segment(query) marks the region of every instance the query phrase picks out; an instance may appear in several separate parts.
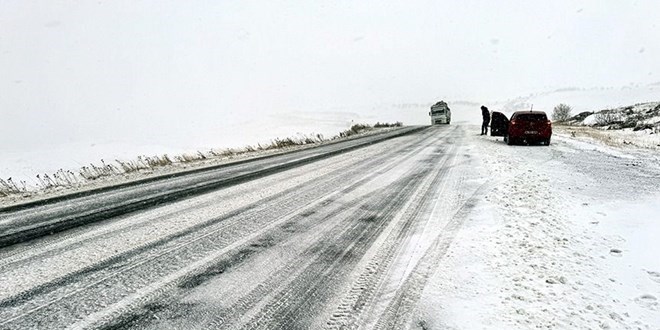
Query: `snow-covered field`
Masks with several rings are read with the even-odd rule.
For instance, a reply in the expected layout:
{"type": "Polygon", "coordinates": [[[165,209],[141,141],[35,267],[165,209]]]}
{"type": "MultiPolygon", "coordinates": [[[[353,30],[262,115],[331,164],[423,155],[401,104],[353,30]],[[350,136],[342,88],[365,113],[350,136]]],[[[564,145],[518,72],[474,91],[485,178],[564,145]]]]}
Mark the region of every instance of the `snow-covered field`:
{"type": "Polygon", "coordinates": [[[352,123],[361,123],[368,119],[354,113],[344,112],[318,113],[246,114],[242,116],[229,116],[219,113],[217,119],[208,118],[207,123],[196,123],[193,117],[190,124],[180,124],[168,123],[174,118],[154,118],[153,123],[128,123],[125,130],[114,120],[108,122],[108,126],[116,126],[116,133],[104,132],[67,139],[70,134],[66,126],[61,127],[62,133],[51,136],[50,140],[27,148],[16,148],[18,144],[5,141],[0,149],[0,177],[5,178],[11,177],[37,184],[36,174],[53,173],[59,169],[76,170],[91,163],[98,164],[101,159],[108,161],[121,160],[132,160],[141,155],[149,156],[166,154],[173,155],[226,148],[238,148],[252,145],[270,143],[273,139],[320,134],[331,137],[350,127],[352,123]],[[163,125],[163,130],[155,129],[151,126],[163,125]]]}
{"type": "Polygon", "coordinates": [[[605,145],[615,147],[626,147],[656,150],[660,150],[660,134],[651,129],[636,131],[630,128],[617,130],[606,130],[590,127],[554,125],[553,132],[556,136],[571,137],[575,140],[587,143],[592,144],[591,148],[596,148],[601,145],[605,145]]]}
{"type": "MultiPolygon", "coordinates": [[[[214,149],[235,148],[267,143],[276,138],[281,138],[321,134],[326,137],[331,137],[357,123],[395,122],[400,121],[407,125],[427,125],[429,106],[443,97],[438,98],[421,102],[410,102],[332,106],[320,105],[316,108],[289,112],[270,109],[251,113],[236,113],[228,111],[190,113],[189,117],[171,116],[156,113],[148,116],[140,112],[131,117],[122,115],[93,118],[84,123],[57,117],[47,120],[44,128],[35,131],[21,130],[12,127],[11,134],[0,142],[0,178],[6,179],[10,177],[15,181],[24,180],[30,185],[38,185],[37,174],[51,174],[61,169],[74,171],[91,163],[99,164],[101,160],[132,160],[141,155],[149,156],[166,154],[174,155],[214,149]]],[[[507,100],[491,101],[486,100],[460,101],[447,100],[452,110],[453,121],[460,122],[480,123],[479,105],[485,104],[492,110],[509,114],[516,110],[527,109],[533,104],[535,109],[544,110],[549,113],[556,104],[567,103],[573,107],[573,113],[625,106],[641,102],[657,101],[660,85],[620,87],[616,88],[566,89],[537,93],[507,100]]],[[[30,123],[32,119],[22,115],[17,118],[17,125],[30,123]]]]}
{"type": "Polygon", "coordinates": [[[418,321],[429,329],[526,329],[539,328],[562,329],[659,329],[660,325],[660,246],[657,239],[660,235],[660,156],[657,152],[632,148],[618,148],[576,140],[572,137],[558,135],[550,147],[506,146],[499,138],[474,136],[472,140],[482,161],[480,168],[491,180],[484,196],[467,219],[446,255],[443,267],[436,272],[420,301],[418,321]]]}
{"type": "MultiPolygon", "coordinates": [[[[223,154],[224,149],[212,154],[202,153],[205,158],[198,158],[200,154],[183,154],[194,158],[190,161],[175,160],[171,164],[150,166],[141,161],[139,166],[146,166],[138,170],[126,172],[115,163],[115,170],[105,175],[90,179],[86,179],[77,172],[70,171],[66,177],[76,181],[60,183],[52,186],[28,186],[26,190],[3,194],[5,190],[0,189],[0,207],[23,203],[42,199],[117,185],[162,176],[221,165],[225,165],[241,161],[291,152],[315,147],[330,143],[351,140],[357,138],[378,134],[397,129],[398,127],[372,127],[361,130],[352,136],[333,136],[324,140],[315,140],[311,143],[286,146],[280,148],[264,149],[237,148],[231,153],[223,154]]],[[[16,182],[12,181],[0,181],[0,184],[8,185],[16,182]]]]}

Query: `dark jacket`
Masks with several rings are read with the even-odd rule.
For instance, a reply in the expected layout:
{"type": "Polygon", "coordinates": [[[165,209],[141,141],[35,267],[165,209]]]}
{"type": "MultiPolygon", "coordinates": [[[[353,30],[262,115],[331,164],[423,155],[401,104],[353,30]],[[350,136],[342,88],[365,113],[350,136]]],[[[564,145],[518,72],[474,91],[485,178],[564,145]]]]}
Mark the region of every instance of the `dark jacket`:
{"type": "Polygon", "coordinates": [[[488,109],[487,108],[483,108],[485,109],[482,109],[482,114],[484,122],[485,121],[490,121],[490,113],[488,109]]]}

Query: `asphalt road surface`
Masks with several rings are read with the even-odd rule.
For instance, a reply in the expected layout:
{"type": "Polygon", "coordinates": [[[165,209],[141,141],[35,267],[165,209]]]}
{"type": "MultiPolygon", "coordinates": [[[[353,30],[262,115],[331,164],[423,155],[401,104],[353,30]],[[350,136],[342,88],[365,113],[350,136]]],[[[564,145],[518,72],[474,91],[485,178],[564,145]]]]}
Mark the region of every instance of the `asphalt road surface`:
{"type": "MultiPolygon", "coordinates": [[[[478,197],[483,177],[471,170],[473,155],[465,140],[468,132],[459,125],[434,126],[366,145],[344,149],[335,146],[332,154],[296,163],[293,155],[267,159],[271,165],[292,164],[259,175],[204,188],[196,194],[186,193],[126,212],[115,212],[43,237],[26,237],[26,241],[0,248],[0,329],[54,329],[58,328],[145,329],[277,329],[404,328],[410,326],[411,316],[429,276],[436,270],[457,229],[478,197]]],[[[40,206],[19,210],[23,216],[0,214],[6,232],[30,214],[75,214],[79,207],[66,201],[56,209],[40,206]]],[[[133,197],[111,197],[117,192],[104,192],[110,195],[95,195],[84,197],[97,203],[117,205],[133,197]]],[[[159,192],[175,191],[183,179],[174,177],[158,188],[130,187],[159,192]]],[[[234,173],[231,168],[223,168],[224,178],[243,175],[253,169],[243,168],[234,173]]],[[[194,175],[197,185],[215,180],[203,172],[194,175]]],[[[312,152],[320,154],[331,151],[321,149],[312,152]]]]}

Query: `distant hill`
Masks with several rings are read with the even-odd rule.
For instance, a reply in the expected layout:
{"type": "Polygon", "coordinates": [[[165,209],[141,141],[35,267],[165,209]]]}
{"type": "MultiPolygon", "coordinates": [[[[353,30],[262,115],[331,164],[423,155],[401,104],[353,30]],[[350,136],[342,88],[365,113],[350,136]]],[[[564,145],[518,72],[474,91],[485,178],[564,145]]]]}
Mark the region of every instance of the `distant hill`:
{"type": "Polygon", "coordinates": [[[608,87],[603,87],[586,89],[570,88],[562,88],[551,91],[527,95],[507,100],[494,102],[489,108],[492,110],[500,111],[509,114],[515,111],[529,109],[533,106],[535,110],[541,110],[550,113],[555,106],[561,103],[565,103],[572,107],[574,114],[587,111],[596,111],[628,106],[634,104],[660,101],[660,85],[652,85],[643,86],[627,86],[618,88],[608,87]]]}
{"type": "Polygon", "coordinates": [[[607,129],[631,129],[634,131],[649,130],[654,133],[660,129],[660,102],[646,102],[629,106],[619,107],[611,109],[604,109],[597,111],[587,111],[576,114],[568,121],[569,124],[578,125],[599,127],[607,129]]]}

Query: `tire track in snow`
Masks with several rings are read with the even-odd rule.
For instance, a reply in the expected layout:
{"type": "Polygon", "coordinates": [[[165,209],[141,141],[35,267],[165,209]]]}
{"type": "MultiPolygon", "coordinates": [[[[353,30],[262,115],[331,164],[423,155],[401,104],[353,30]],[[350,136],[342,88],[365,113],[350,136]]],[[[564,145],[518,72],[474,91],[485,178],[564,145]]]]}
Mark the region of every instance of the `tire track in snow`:
{"type": "MultiPolygon", "coordinates": [[[[379,163],[377,162],[382,161],[382,157],[381,159],[376,158],[373,162],[369,162],[365,164],[368,166],[363,166],[359,168],[356,168],[356,173],[362,171],[370,165],[374,163],[379,163]]],[[[77,275],[81,276],[88,276],[89,274],[89,270],[79,274],[77,275]]],[[[309,192],[309,190],[319,189],[321,187],[317,186],[313,186],[306,192],[309,192]]],[[[116,267],[116,265],[104,265],[104,269],[108,267],[116,267]]],[[[80,288],[81,290],[85,290],[89,288],[80,288]]],[[[115,276],[119,273],[115,273],[115,275],[110,275],[111,276],[115,276]]],[[[277,205],[281,207],[283,205],[277,205]]],[[[130,290],[132,288],[129,288],[129,292],[130,290]]],[[[131,270],[133,269],[129,269],[127,270],[131,270]]],[[[291,207],[293,206],[288,206],[291,207]]],[[[243,213],[245,212],[240,212],[243,213]]],[[[123,269],[126,270],[128,269],[123,269]]]]}
{"type": "MultiPolygon", "coordinates": [[[[390,267],[406,241],[409,240],[413,224],[418,218],[422,210],[426,207],[429,200],[429,192],[443,180],[446,180],[451,168],[444,165],[435,175],[430,175],[409,200],[398,215],[399,219],[393,222],[385,240],[378,248],[377,252],[363,268],[354,282],[324,326],[327,329],[350,329],[357,328],[363,312],[370,308],[377,290],[385,279],[390,267]]],[[[443,164],[451,164],[456,156],[455,149],[451,148],[443,164]]]]}
{"type": "MultiPolygon", "coordinates": [[[[117,268],[113,273],[101,275],[101,281],[132,270],[139,266],[176,251],[200,240],[211,236],[220,231],[227,230],[229,226],[222,226],[212,231],[188,240],[172,247],[167,247],[164,252],[145,256],[143,253],[149,253],[158,247],[191,234],[197,234],[208,226],[218,224],[229,219],[235,218],[229,225],[242,223],[251,218],[264,218],[264,216],[259,216],[257,212],[247,212],[258,205],[252,204],[248,208],[236,210],[225,217],[212,219],[195,228],[191,228],[183,232],[178,232],[173,236],[164,238],[154,243],[105,260],[91,267],[72,274],[54,283],[48,283],[44,286],[35,288],[31,291],[0,302],[0,307],[8,307],[26,301],[34,296],[49,292],[60,287],[65,286],[69,283],[76,283],[76,278],[96,272],[101,272],[110,267],[117,268]],[[141,259],[136,262],[132,259],[141,259]]],[[[330,177],[325,182],[325,187],[320,184],[324,181],[318,181],[319,185],[309,186],[302,190],[298,186],[289,189],[279,196],[275,196],[272,200],[263,200],[254,204],[263,204],[260,208],[262,214],[267,215],[270,211],[269,205],[278,204],[281,208],[286,205],[275,201],[285,195],[291,208],[301,203],[298,199],[292,198],[292,194],[303,197],[308,195],[312,191],[325,189],[334,182],[334,178],[330,177]]],[[[363,167],[354,168],[354,173],[360,173],[380,160],[376,159],[372,162],[365,163],[363,167]]],[[[94,280],[91,285],[97,285],[99,280],[94,280]]],[[[57,296],[55,301],[60,301],[61,297],[57,296]]],[[[90,287],[83,287],[84,290],[90,287]]],[[[346,170],[342,170],[345,175],[346,170]]]]}
{"type": "Polygon", "coordinates": [[[341,235],[337,242],[329,246],[324,242],[319,242],[318,248],[322,249],[322,253],[298,276],[285,288],[274,297],[269,299],[268,303],[258,314],[245,324],[244,329],[279,329],[283,328],[294,329],[309,329],[314,316],[325,306],[324,302],[330,298],[333,290],[354,267],[402,206],[409,199],[426,177],[430,175],[430,170],[426,169],[409,177],[404,177],[390,188],[384,195],[377,194],[366,203],[377,202],[373,208],[381,210],[375,213],[369,210],[360,209],[350,217],[357,220],[352,228],[341,235]]]}
{"type": "Polygon", "coordinates": [[[382,329],[386,328],[399,329],[411,328],[412,314],[420,297],[428,279],[436,270],[441,261],[444,254],[446,253],[462,223],[482,195],[485,187],[491,185],[492,181],[486,181],[466,200],[462,204],[460,208],[443,229],[423,256],[415,266],[414,269],[400,286],[387,308],[376,324],[375,328],[382,329]]]}
{"type": "MultiPolygon", "coordinates": [[[[311,184],[324,180],[330,180],[329,178],[337,177],[339,175],[345,175],[346,171],[343,167],[336,170],[311,182],[311,184]]],[[[181,210],[176,210],[170,213],[159,213],[158,216],[167,218],[181,215],[190,210],[185,209],[181,210]]],[[[147,219],[138,224],[128,222],[124,225],[130,227],[127,229],[135,229],[135,226],[144,226],[153,227],[154,223],[148,223],[147,220],[155,220],[153,219],[147,219]]],[[[58,245],[55,252],[61,252],[72,249],[76,245],[70,244],[65,244],[63,245],[58,245]]],[[[393,145],[393,150],[399,150],[399,148],[405,148],[407,144],[403,143],[393,145]]],[[[294,187],[288,190],[290,191],[281,192],[282,195],[286,195],[293,191],[300,189],[300,187],[294,187]]],[[[42,252],[44,253],[39,252],[38,256],[42,258],[48,256],[47,250],[42,252]]],[[[33,247],[31,250],[23,251],[31,254],[38,253],[32,250],[37,250],[38,247],[33,247]]],[[[29,257],[22,258],[20,255],[16,257],[7,259],[20,259],[18,261],[29,259],[29,257]]],[[[382,160],[386,159],[387,155],[379,155],[376,157],[382,160]]],[[[369,164],[360,164],[361,168],[368,168],[369,164]]],[[[260,204],[264,202],[264,200],[262,200],[254,204],[260,204]]],[[[373,160],[372,164],[376,164],[378,160],[373,160]]],[[[46,245],[45,249],[50,249],[50,245],[46,245]]],[[[118,234],[114,231],[107,234],[118,234]]],[[[356,172],[360,170],[351,169],[351,171],[356,172]]],[[[99,231],[104,231],[104,228],[100,228],[99,231]]],[[[121,228],[120,231],[126,230],[125,228],[121,228]]],[[[75,244],[83,244],[79,242],[75,242],[75,244]]],[[[313,186],[312,188],[307,190],[314,190],[313,186]]],[[[18,268],[15,264],[13,268],[18,268]]],[[[139,245],[136,249],[140,249],[139,245]]],[[[88,239],[90,237],[84,237],[88,239]]],[[[91,232],[95,233],[96,231],[91,232]]]]}
{"type": "MultiPolygon", "coordinates": [[[[256,289],[251,292],[229,309],[224,311],[214,311],[214,315],[218,315],[216,320],[212,320],[210,324],[203,328],[213,328],[221,326],[226,326],[233,321],[236,321],[237,315],[241,315],[252,308],[266,295],[274,289],[276,285],[284,283],[293,276],[292,272],[303,267],[310,262],[309,258],[306,259],[296,260],[295,263],[291,263],[279,271],[269,279],[267,283],[260,284],[256,289]]],[[[374,171],[362,180],[353,184],[337,195],[344,195],[357,188],[366,185],[368,181],[372,180],[383,173],[398,165],[397,159],[390,159],[390,162],[386,164],[384,168],[374,171]]],[[[129,327],[129,325],[135,322],[130,318],[145,319],[144,315],[138,315],[124,320],[108,328],[117,329],[129,327]]],[[[398,156],[398,158],[406,159],[412,154],[435,143],[431,141],[421,146],[416,146],[404,154],[398,156]]],[[[337,227],[329,231],[329,236],[319,240],[321,245],[328,244],[324,241],[330,240],[339,232],[343,231],[342,227],[337,227]]],[[[339,208],[350,208],[362,203],[358,198],[347,204],[338,205],[339,208]]],[[[330,213],[323,218],[318,220],[312,219],[312,221],[323,221],[338,214],[330,213]]],[[[140,324],[140,328],[146,325],[140,324]]],[[[150,311],[143,311],[148,314],[150,311]]]]}

